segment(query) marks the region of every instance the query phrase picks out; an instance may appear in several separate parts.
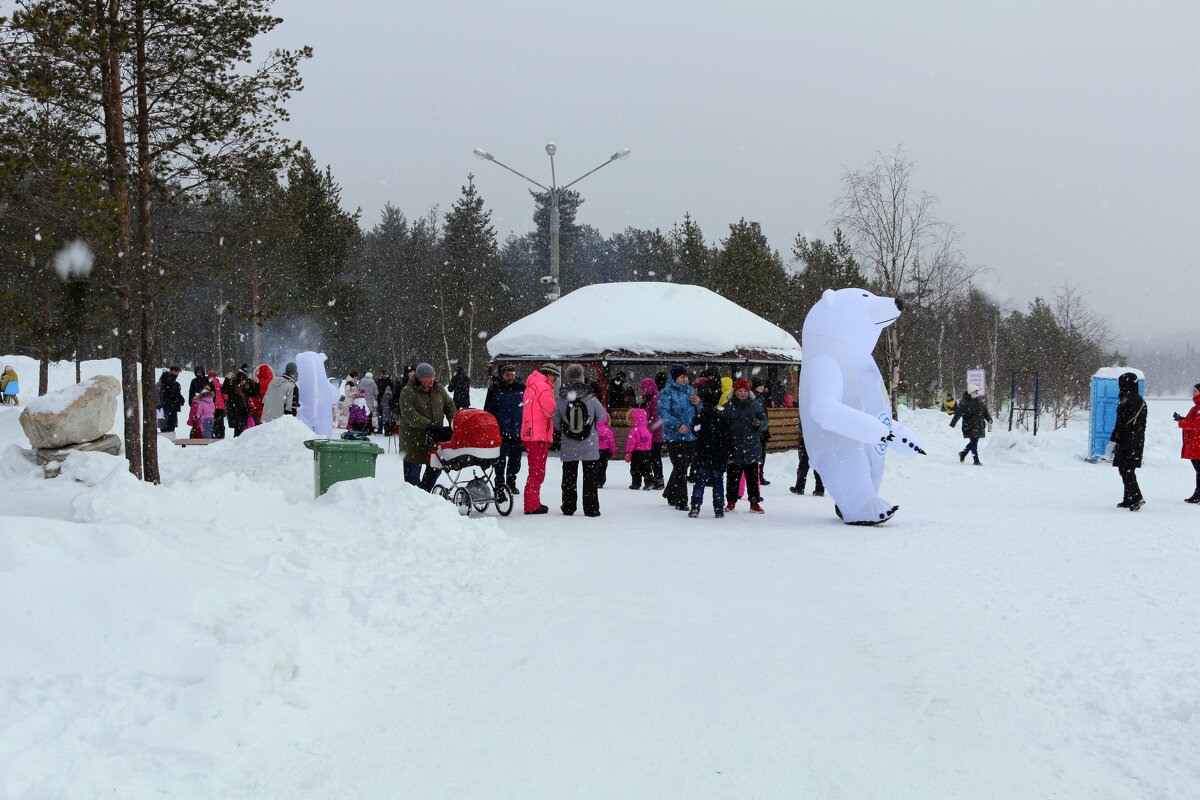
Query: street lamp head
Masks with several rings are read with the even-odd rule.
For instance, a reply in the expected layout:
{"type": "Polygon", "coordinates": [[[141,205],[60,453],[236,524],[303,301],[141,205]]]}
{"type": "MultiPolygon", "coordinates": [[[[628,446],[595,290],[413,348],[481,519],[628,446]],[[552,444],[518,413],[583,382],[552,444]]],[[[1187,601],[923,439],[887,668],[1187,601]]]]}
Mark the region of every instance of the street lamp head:
{"type": "Polygon", "coordinates": [[[556,154],[556,145],[553,143],[549,143],[545,146],[545,150],[548,155],[552,157],[556,154]]]}
{"type": "Polygon", "coordinates": [[[630,149],[626,148],[615,153],[610,157],[610,161],[613,160],[622,160],[629,157],[630,153],[631,153],[630,149]]]}
{"type": "Polygon", "coordinates": [[[476,157],[482,160],[487,160],[494,161],[494,156],[481,148],[476,148],[472,151],[476,157]]]}

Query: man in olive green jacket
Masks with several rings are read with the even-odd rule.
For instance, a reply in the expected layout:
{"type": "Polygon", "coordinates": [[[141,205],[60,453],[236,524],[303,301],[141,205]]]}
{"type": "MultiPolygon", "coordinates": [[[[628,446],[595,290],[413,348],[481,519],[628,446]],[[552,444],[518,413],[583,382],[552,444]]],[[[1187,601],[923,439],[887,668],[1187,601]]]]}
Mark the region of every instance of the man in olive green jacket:
{"type": "Polygon", "coordinates": [[[449,394],[436,380],[434,368],[425,362],[417,366],[414,380],[408,382],[401,391],[399,401],[399,446],[403,459],[404,478],[406,482],[429,492],[435,484],[440,470],[431,469],[428,465],[432,439],[428,437],[430,427],[441,427],[444,419],[447,423],[453,420],[457,410],[449,394]],[[425,465],[424,477],[421,476],[421,465],[425,465]]]}

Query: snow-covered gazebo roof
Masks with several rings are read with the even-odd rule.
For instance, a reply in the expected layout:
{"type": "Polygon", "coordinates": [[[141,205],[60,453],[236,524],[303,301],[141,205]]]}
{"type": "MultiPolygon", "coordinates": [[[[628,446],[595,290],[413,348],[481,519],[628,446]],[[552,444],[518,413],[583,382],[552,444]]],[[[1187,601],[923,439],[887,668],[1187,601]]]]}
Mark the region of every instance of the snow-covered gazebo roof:
{"type": "Polygon", "coordinates": [[[649,358],[704,357],[714,360],[800,362],[801,348],[795,338],[784,330],[704,287],[660,282],[621,282],[590,285],[573,291],[553,303],[508,326],[487,341],[491,358],[546,360],[588,357],[599,357],[616,360],[644,360],[649,358]]]}

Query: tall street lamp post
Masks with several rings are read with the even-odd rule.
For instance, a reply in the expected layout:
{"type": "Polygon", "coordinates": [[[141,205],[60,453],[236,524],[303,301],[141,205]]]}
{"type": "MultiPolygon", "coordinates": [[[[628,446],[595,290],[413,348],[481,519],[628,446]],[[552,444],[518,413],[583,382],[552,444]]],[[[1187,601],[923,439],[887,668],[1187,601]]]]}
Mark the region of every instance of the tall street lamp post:
{"type": "Polygon", "coordinates": [[[545,146],[545,150],[550,159],[551,167],[551,186],[547,187],[499,161],[491,154],[481,148],[476,148],[473,152],[478,159],[490,161],[531,183],[549,194],[550,202],[550,275],[544,276],[540,279],[550,287],[545,297],[550,303],[561,297],[560,276],[560,252],[559,247],[560,223],[559,200],[562,192],[612,162],[627,158],[630,154],[630,149],[624,149],[615,153],[604,162],[562,187],[557,186],[555,173],[554,158],[557,149],[555,144],[550,143],[545,146]]]}

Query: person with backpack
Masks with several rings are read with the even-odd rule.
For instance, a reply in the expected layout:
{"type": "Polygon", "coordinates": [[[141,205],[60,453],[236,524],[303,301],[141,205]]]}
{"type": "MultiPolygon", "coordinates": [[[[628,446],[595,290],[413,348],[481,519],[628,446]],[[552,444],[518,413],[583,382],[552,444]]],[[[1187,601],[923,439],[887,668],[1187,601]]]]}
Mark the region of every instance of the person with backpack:
{"type": "Polygon", "coordinates": [[[764,514],[759,483],[759,459],[763,446],[762,434],[769,425],[767,413],[758,400],[751,397],[750,385],[746,379],[740,378],[734,383],[733,396],[724,407],[731,441],[731,457],[727,478],[726,495],[728,502],[725,511],[733,512],[739,499],[739,480],[744,478],[751,513],[764,514]]]}
{"type": "Polygon", "coordinates": [[[561,435],[562,489],[562,513],[568,517],[576,512],[579,463],[583,463],[583,479],[582,502],[584,514],[589,517],[601,516],[598,493],[601,477],[601,466],[598,424],[608,420],[607,412],[584,378],[584,367],[579,364],[570,364],[565,371],[563,385],[559,388],[553,423],[561,435]]]}
{"type": "Polygon", "coordinates": [[[681,511],[688,511],[687,476],[692,457],[692,448],[695,441],[694,418],[702,410],[701,401],[694,388],[689,385],[690,376],[686,367],[681,364],[674,364],[670,370],[670,379],[658,396],[657,409],[672,469],[666,488],[666,498],[669,505],[681,511]]]}
{"type": "Polygon", "coordinates": [[[529,472],[524,491],[524,513],[528,515],[548,513],[548,507],[541,503],[540,490],[545,478],[548,453],[554,438],[554,420],[556,405],[554,393],[554,385],[561,371],[555,364],[547,363],[529,375],[522,401],[521,440],[527,454],[529,472]]]}

